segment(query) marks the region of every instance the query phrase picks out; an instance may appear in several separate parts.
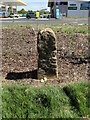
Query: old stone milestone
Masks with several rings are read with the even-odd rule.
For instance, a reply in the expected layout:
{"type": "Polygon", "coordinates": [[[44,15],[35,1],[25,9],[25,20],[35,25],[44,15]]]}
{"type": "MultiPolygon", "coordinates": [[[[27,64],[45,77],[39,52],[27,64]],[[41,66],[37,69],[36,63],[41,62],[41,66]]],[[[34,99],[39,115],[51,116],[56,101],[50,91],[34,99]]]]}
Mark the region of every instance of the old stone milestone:
{"type": "Polygon", "coordinates": [[[45,75],[48,79],[54,79],[58,77],[57,61],[57,40],[55,34],[52,29],[48,28],[47,28],[43,30],[40,30],[38,33],[38,41],[37,45],[38,49],[38,79],[42,79],[45,75]]]}

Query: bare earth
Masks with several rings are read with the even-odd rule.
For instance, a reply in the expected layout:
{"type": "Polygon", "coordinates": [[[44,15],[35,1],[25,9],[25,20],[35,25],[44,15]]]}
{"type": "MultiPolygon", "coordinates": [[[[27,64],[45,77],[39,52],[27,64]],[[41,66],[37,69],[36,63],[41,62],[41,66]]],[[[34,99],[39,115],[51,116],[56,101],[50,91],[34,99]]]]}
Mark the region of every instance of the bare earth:
{"type": "MultiPolygon", "coordinates": [[[[4,80],[6,76],[6,75],[11,72],[28,72],[39,69],[38,68],[38,62],[37,43],[37,30],[33,30],[32,28],[28,26],[24,27],[20,26],[22,27],[10,28],[6,27],[2,29],[3,36],[2,41],[2,73],[4,80]]],[[[88,79],[88,72],[90,60],[90,58],[88,55],[88,47],[89,49],[88,40],[88,36],[80,33],[75,33],[75,34],[71,36],[68,34],[58,32],[60,31],[55,31],[57,38],[57,42],[58,52],[57,56],[58,60],[58,71],[59,77],[57,80],[49,81],[49,79],[46,83],[46,84],[50,83],[57,84],[65,82],[82,81],[87,81],[88,79]]],[[[20,79],[19,78],[18,83],[20,83],[23,81],[27,81],[27,83],[33,84],[39,84],[40,82],[40,81],[33,79],[29,78],[27,79],[20,79]],[[36,83],[35,82],[36,80],[36,83]]],[[[11,82],[13,81],[8,81],[8,83],[11,82]]]]}

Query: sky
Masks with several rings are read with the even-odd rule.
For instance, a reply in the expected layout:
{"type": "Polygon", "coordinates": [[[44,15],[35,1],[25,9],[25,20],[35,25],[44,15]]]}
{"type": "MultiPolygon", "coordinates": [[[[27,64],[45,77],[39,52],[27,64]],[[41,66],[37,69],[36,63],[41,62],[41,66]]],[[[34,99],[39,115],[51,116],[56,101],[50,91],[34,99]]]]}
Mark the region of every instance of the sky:
{"type": "Polygon", "coordinates": [[[44,9],[50,10],[50,8],[48,6],[48,0],[21,0],[27,4],[27,6],[24,6],[18,7],[18,11],[19,10],[23,8],[26,10],[36,10],[34,11],[44,9]]]}

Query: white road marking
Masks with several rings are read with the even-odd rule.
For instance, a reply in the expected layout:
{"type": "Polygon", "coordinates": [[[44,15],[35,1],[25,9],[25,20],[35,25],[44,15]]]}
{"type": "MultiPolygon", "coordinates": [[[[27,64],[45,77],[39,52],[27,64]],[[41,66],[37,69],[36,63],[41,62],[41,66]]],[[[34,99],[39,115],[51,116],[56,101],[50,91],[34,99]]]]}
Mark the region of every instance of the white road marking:
{"type": "Polygon", "coordinates": [[[39,19],[35,19],[38,20],[50,20],[46,18],[37,18],[39,19]]]}

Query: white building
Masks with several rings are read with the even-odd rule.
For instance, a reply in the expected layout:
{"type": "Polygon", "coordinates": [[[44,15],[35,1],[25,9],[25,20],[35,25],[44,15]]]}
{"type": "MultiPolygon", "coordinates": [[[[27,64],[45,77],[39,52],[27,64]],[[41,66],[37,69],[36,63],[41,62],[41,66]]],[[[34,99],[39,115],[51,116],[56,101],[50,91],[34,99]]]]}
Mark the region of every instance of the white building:
{"type": "Polygon", "coordinates": [[[90,4],[89,0],[68,0],[70,1],[66,0],[49,0],[48,5],[49,8],[50,6],[50,9],[52,17],[57,18],[59,18],[61,14],[62,15],[70,17],[74,16],[77,17],[88,17],[89,12],[90,8],[90,4]]]}

